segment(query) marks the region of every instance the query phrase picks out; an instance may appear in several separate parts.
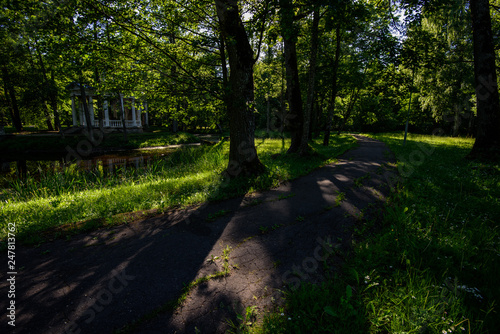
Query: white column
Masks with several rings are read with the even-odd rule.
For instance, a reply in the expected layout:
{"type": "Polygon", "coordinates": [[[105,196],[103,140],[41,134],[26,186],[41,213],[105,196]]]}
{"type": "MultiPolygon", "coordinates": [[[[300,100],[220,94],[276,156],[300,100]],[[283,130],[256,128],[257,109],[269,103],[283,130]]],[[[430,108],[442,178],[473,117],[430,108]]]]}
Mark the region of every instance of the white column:
{"type": "Polygon", "coordinates": [[[132,126],[135,127],[137,126],[136,119],[135,102],[135,98],[132,97],[131,106],[132,122],[132,126]]]}
{"type": "Polygon", "coordinates": [[[104,123],[104,127],[109,127],[109,118],[108,101],[106,100],[105,99],[103,104],[104,110],[104,118],[105,116],[104,123]]]}
{"type": "Polygon", "coordinates": [[[148,126],[149,126],[148,116],[147,101],[144,102],[145,114],[145,125],[148,126]]]}
{"type": "Polygon", "coordinates": [[[72,114],[73,126],[77,126],[77,115],[75,105],[75,96],[73,95],[72,94],[71,99],[72,105],[71,103],[72,109],[72,114]]]}
{"type": "Polygon", "coordinates": [[[94,116],[93,100],[91,96],[89,96],[89,106],[90,120],[91,126],[94,126],[95,121],[94,116]]]}

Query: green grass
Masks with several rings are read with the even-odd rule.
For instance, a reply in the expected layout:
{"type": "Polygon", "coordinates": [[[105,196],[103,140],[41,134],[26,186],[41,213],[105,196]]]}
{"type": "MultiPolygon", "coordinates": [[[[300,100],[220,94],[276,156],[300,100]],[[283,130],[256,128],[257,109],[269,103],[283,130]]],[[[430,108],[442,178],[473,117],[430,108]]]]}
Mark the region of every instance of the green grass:
{"type": "Polygon", "coordinates": [[[55,236],[69,230],[74,234],[82,229],[86,230],[109,224],[119,224],[121,219],[118,215],[123,213],[154,209],[162,210],[199,203],[209,200],[218,200],[277,186],[282,181],[295,178],[331,161],[337,156],[355,144],[354,138],[347,136],[334,137],[329,147],[322,146],[319,141],[312,144],[314,154],[308,157],[301,157],[295,154],[285,154],[289,141],[270,139],[260,139],[255,141],[260,159],[268,167],[265,173],[253,178],[240,178],[227,183],[221,175],[227,165],[229,142],[222,142],[216,145],[179,149],[165,159],[157,161],[145,169],[127,169],[109,176],[102,168],[92,172],[79,171],[76,167],[60,172],[47,172],[35,177],[30,176],[24,181],[11,182],[9,188],[0,190],[0,238],[4,247],[8,223],[15,223],[17,228],[17,241],[21,243],[36,244],[47,238],[43,232],[65,225],[64,231],[58,229],[55,236]]]}
{"type": "Polygon", "coordinates": [[[321,285],[306,284],[298,290],[287,293],[284,308],[265,315],[261,326],[247,327],[243,332],[264,333],[344,333],[496,333],[500,327],[500,317],[498,313],[500,265],[500,166],[464,160],[474,141],[469,139],[411,135],[405,148],[400,134],[381,134],[372,136],[387,143],[398,159],[398,168],[404,176],[396,187],[384,209],[356,227],[352,249],[339,276],[328,280],[321,285]],[[353,292],[349,300],[346,291],[350,286],[353,292]],[[333,320],[332,315],[341,315],[333,320]]]}

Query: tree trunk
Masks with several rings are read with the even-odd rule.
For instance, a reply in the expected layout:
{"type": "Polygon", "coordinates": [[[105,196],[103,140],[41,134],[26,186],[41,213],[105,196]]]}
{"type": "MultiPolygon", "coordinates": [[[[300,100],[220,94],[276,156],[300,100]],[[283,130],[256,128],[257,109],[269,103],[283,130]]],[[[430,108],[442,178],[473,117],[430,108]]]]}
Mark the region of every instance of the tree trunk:
{"type": "Polygon", "coordinates": [[[495,52],[493,42],[489,4],[488,0],[470,0],[470,6],[472,18],[474,53],[474,70],[476,90],[477,109],[476,140],[468,157],[482,159],[500,159],[500,106],[495,63],[495,52]]]}
{"type": "Polygon", "coordinates": [[[119,94],[120,100],[121,117],[122,121],[122,127],[124,135],[124,141],[128,143],[127,132],[125,116],[125,112],[123,100],[123,96],[121,93],[119,94]]]}
{"type": "Polygon", "coordinates": [[[311,46],[310,65],[309,72],[308,89],[307,102],[306,109],[304,114],[303,131],[302,138],[299,149],[299,155],[305,155],[309,153],[309,148],[308,144],[311,125],[311,119],[313,111],[315,91],[316,72],[317,54],[318,46],[319,22],[320,18],[319,13],[319,7],[315,6],[314,10],[311,34],[311,46]]]}
{"type": "Polygon", "coordinates": [[[286,118],[285,123],[291,131],[291,144],[287,152],[288,153],[298,152],[302,139],[304,118],[298,71],[296,47],[297,35],[297,31],[293,22],[294,14],[292,0],[280,0],[280,9],[281,19],[280,17],[281,32],[284,42],[284,48],[287,88],[287,97],[289,105],[289,112],[286,118]]]}
{"type": "Polygon", "coordinates": [[[229,59],[230,72],[229,83],[229,98],[227,102],[227,108],[229,116],[230,138],[230,148],[227,174],[231,177],[236,177],[241,174],[248,175],[261,173],[265,168],[258,158],[254,140],[255,123],[254,108],[253,53],[239,13],[238,3],[234,0],[215,0],[216,8],[222,34],[225,40],[229,59]]]}
{"type": "MultiPolygon", "coordinates": [[[[222,77],[223,81],[222,82],[223,94],[222,99],[223,97],[224,107],[227,107],[228,103],[228,92],[229,88],[228,77],[227,65],[226,56],[226,48],[223,36],[222,37],[222,33],[220,36],[219,43],[219,48],[221,60],[222,73],[222,77]]],[[[224,116],[228,115],[227,114],[227,110],[228,109],[224,110],[224,116]]]]}
{"type": "Polygon", "coordinates": [[[90,138],[93,138],[92,124],[91,123],[90,114],[87,102],[85,90],[84,85],[80,79],[80,93],[81,95],[84,112],[87,125],[87,128],[90,138]]]}
{"type": "Polygon", "coordinates": [[[2,72],[4,84],[5,97],[9,100],[11,117],[17,132],[23,131],[23,128],[21,119],[14,88],[10,80],[9,74],[7,68],[2,66],[2,72]]]}
{"type": "Polygon", "coordinates": [[[99,87],[101,83],[101,77],[99,71],[97,67],[95,67],[94,70],[94,79],[96,84],[98,93],[97,98],[96,105],[97,103],[98,117],[99,128],[102,134],[104,130],[104,121],[103,108],[104,110],[102,99],[103,101],[101,94],[99,94],[99,87]]]}
{"type": "Polygon", "coordinates": [[[330,105],[328,113],[326,130],[325,131],[323,143],[324,146],[328,146],[329,142],[330,134],[332,126],[334,113],[335,109],[335,105],[337,94],[337,76],[340,56],[341,46],[340,32],[340,28],[338,25],[336,28],[336,47],[335,58],[333,68],[332,88],[332,93],[330,101],[330,105]]]}
{"type": "Polygon", "coordinates": [[[49,96],[50,100],[51,107],[53,111],[55,120],[55,124],[57,129],[60,133],[63,138],[65,137],[60,120],[57,101],[57,88],[54,77],[54,73],[52,72],[51,71],[51,75],[50,86],[51,88],[49,96]]]}
{"type": "Polygon", "coordinates": [[[269,138],[270,135],[270,100],[269,96],[267,96],[266,101],[266,133],[269,138]]]}
{"type": "Polygon", "coordinates": [[[349,102],[348,107],[345,114],[343,119],[341,125],[338,130],[337,135],[340,135],[344,128],[346,124],[348,119],[350,118],[352,111],[359,96],[360,91],[359,87],[357,90],[353,88],[353,92],[351,94],[351,98],[349,102]]]}
{"type": "Polygon", "coordinates": [[[54,126],[53,128],[52,123],[48,106],[47,105],[45,100],[43,100],[41,102],[42,104],[42,108],[44,115],[46,119],[46,123],[48,128],[48,131],[54,131],[54,126]]]}
{"type": "MultiPolygon", "coordinates": [[[[43,80],[38,89],[40,97],[39,103],[41,107],[42,112],[46,119],[46,123],[47,125],[48,131],[54,131],[54,126],[53,128],[49,110],[46,104],[47,96],[46,92],[46,88],[47,84],[45,79],[46,77],[45,75],[43,61],[41,61],[43,80]]],[[[29,59],[33,71],[36,71],[36,67],[33,58],[35,57],[32,53],[32,49],[28,43],[28,48],[30,56],[29,59]]],[[[35,38],[35,45],[37,43],[35,38]]],[[[37,51],[34,52],[38,53],[37,51]]]]}

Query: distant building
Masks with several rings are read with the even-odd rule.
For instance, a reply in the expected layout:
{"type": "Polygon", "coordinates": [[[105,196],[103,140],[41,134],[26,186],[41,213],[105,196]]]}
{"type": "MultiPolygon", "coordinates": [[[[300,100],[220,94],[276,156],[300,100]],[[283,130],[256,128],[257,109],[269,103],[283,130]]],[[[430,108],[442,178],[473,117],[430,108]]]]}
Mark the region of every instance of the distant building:
{"type": "MultiPolygon", "coordinates": [[[[143,126],[148,126],[148,116],[147,101],[136,100],[135,97],[123,97],[123,94],[115,95],[105,94],[102,101],[103,111],[103,126],[106,128],[123,128],[122,119],[122,114],[121,105],[124,109],[125,119],[125,125],[127,129],[131,129],[142,130],[143,126]]],[[[84,111],[80,83],[74,82],[69,85],[66,88],[70,93],[72,104],[72,112],[73,126],[87,126],[84,111]]],[[[85,95],[89,109],[91,126],[95,127],[99,126],[96,116],[96,111],[94,107],[94,101],[98,100],[94,88],[84,84],[85,95]]]]}

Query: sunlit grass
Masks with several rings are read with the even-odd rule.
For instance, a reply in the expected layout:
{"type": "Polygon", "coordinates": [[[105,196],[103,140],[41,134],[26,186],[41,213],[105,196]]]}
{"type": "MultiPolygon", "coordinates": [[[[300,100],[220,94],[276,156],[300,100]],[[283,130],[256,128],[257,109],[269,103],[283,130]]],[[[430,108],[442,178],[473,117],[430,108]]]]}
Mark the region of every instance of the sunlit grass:
{"type": "MultiPolygon", "coordinates": [[[[336,332],[369,333],[496,333],[500,327],[500,318],[498,314],[500,263],[500,166],[465,160],[473,144],[473,139],[415,135],[410,135],[404,147],[402,134],[379,134],[372,137],[386,142],[397,157],[397,165],[402,177],[381,215],[374,217],[356,227],[352,253],[348,258],[341,274],[325,283],[333,288],[323,290],[323,297],[331,300],[332,314],[346,315],[356,305],[358,320],[347,317],[336,319],[336,332]],[[354,291],[352,302],[335,304],[347,286],[352,286],[354,291]],[[352,321],[363,322],[353,326],[352,321]]],[[[314,328],[318,332],[331,332],[331,324],[322,322],[328,315],[318,298],[312,300],[307,296],[315,290],[306,286],[307,292],[292,292],[287,296],[285,308],[264,316],[263,326],[246,328],[246,332],[265,333],[288,332],[278,328],[293,329],[285,319],[291,318],[301,329],[314,328]],[[316,318],[297,320],[304,310],[315,310],[316,318]],[[297,297],[301,300],[301,311],[293,306],[297,297]]]]}
{"type": "Polygon", "coordinates": [[[0,239],[5,240],[7,222],[16,223],[19,242],[35,243],[42,240],[39,232],[66,224],[73,224],[83,221],[109,219],[118,214],[142,210],[158,209],[162,210],[199,203],[209,200],[218,200],[276,186],[282,181],[298,177],[325,163],[354,145],[355,140],[349,136],[334,137],[329,147],[324,147],[318,142],[312,144],[314,154],[309,157],[285,154],[290,143],[288,139],[257,139],[256,143],[259,156],[267,169],[264,174],[251,178],[242,178],[226,183],[222,174],[227,165],[229,146],[229,142],[223,142],[213,146],[180,149],[166,158],[157,160],[144,169],[135,169],[128,167],[113,174],[105,174],[102,168],[95,171],[82,171],[75,167],[58,171],[43,172],[35,178],[30,176],[24,181],[10,182],[10,188],[2,191],[0,196],[0,239]]]}

